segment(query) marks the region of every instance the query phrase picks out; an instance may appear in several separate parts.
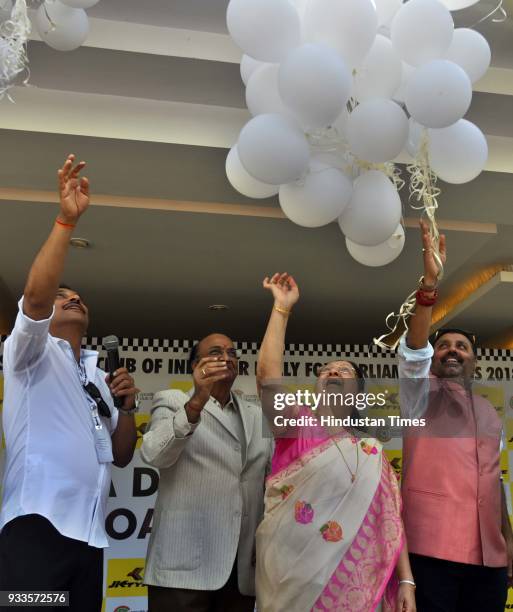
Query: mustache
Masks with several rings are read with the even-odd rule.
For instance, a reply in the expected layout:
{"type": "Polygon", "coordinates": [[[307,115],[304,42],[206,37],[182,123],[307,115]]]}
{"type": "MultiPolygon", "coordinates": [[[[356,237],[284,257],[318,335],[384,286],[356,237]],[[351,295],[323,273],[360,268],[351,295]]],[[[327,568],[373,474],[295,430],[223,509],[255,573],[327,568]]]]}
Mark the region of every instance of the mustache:
{"type": "Polygon", "coordinates": [[[63,306],[63,309],[66,310],[73,307],[78,307],[82,312],[86,312],[83,306],[80,301],[76,300],[71,300],[63,306]]]}

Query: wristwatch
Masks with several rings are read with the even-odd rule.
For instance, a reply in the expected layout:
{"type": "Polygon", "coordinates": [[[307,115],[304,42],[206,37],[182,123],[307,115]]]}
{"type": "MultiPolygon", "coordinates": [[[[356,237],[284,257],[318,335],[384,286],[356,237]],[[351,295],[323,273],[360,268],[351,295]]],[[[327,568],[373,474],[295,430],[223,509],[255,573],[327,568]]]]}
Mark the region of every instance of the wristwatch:
{"type": "Polygon", "coordinates": [[[140,402],[137,395],[136,396],[134,400],[134,405],[131,409],[119,408],[118,407],[118,411],[122,414],[126,416],[130,416],[136,414],[139,410],[140,406],[140,402]]]}

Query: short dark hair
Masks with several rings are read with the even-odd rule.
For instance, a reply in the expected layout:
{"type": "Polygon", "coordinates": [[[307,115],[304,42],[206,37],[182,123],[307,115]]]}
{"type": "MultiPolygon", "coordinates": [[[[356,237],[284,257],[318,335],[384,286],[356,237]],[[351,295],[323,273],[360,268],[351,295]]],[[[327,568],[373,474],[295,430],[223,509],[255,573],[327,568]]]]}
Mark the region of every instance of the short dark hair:
{"type": "Polygon", "coordinates": [[[69,286],[69,285],[61,283],[58,288],[59,289],[64,289],[68,290],[73,291],[72,287],[69,286]]]}
{"type": "Polygon", "coordinates": [[[191,348],[189,352],[188,363],[190,369],[192,370],[192,366],[195,361],[197,360],[199,347],[200,342],[196,342],[191,348]]]}
{"type": "Polygon", "coordinates": [[[476,355],[478,346],[477,341],[477,337],[475,333],[465,330],[458,328],[443,327],[436,331],[431,337],[431,344],[434,346],[437,341],[443,336],[450,333],[456,333],[462,335],[469,340],[473,350],[475,356],[476,355]]]}

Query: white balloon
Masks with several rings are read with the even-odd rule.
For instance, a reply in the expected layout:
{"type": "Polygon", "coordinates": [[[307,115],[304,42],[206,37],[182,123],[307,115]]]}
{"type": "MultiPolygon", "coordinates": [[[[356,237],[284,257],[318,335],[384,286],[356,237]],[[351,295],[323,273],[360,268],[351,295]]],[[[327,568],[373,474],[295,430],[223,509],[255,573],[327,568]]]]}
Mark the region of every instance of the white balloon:
{"type": "Polygon", "coordinates": [[[469,7],[477,3],[480,0],[440,0],[450,11],[458,10],[469,7]]]}
{"type": "Polygon", "coordinates": [[[488,155],[488,148],[486,138],[478,127],[469,121],[462,119],[445,129],[429,129],[429,155],[430,165],[434,172],[444,181],[455,184],[467,183],[477,177],[484,168],[488,155]]]}
{"type": "Polygon", "coordinates": [[[331,125],[340,114],[350,95],[352,83],[351,75],[344,62],[337,53],[325,45],[313,44],[305,44],[292,51],[280,66],[279,71],[278,83],[279,91],[284,102],[307,128],[322,128],[331,125]]]}
{"type": "Polygon", "coordinates": [[[281,207],[286,216],[296,224],[306,227],[320,227],[332,222],[337,219],[351,198],[352,190],[352,182],[346,175],[336,168],[330,168],[312,158],[309,167],[309,171],[305,178],[297,182],[281,185],[279,192],[279,198],[281,207]]]}
{"type": "Polygon", "coordinates": [[[350,240],[358,244],[368,246],[376,246],[391,237],[400,221],[401,215],[401,202],[395,186],[381,171],[371,170],[359,176],[354,182],[352,198],[339,217],[339,224],[342,231],[350,240]]]}
{"type": "Polygon", "coordinates": [[[399,86],[392,96],[394,100],[400,103],[404,103],[406,90],[409,79],[415,70],[415,68],[403,61],[402,64],[402,71],[401,82],[399,86]]]}
{"type": "Polygon", "coordinates": [[[268,65],[267,63],[257,60],[245,54],[242,57],[240,67],[241,77],[245,85],[247,85],[249,79],[254,72],[259,68],[268,65]]]}
{"type": "Polygon", "coordinates": [[[305,41],[324,43],[340,53],[350,68],[359,64],[371,47],[377,31],[377,14],[372,0],[309,0],[307,4],[303,22],[303,26],[305,41]]]}
{"type": "Polygon", "coordinates": [[[351,150],[358,158],[371,162],[380,163],[394,159],[400,153],[404,146],[408,135],[408,120],[402,108],[393,101],[382,98],[376,98],[361,103],[351,113],[348,120],[347,134],[351,150]]]}
{"type": "Polygon", "coordinates": [[[406,149],[409,154],[414,158],[418,154],[420,145],[424,130],[426,130],[426,128],[418,123],[410,117],[409,122],[409,131],[407,140],[406,145],[406,149]]]}
{"type": "Polygon", "coordinates": [[[367,266],[376,267],[387,265],[399,257],[404,247],[405,241],[405,233],[403,227],[399,224],[391,237],[382,243],[375,246],[364,246],[353,242],[346,237],[346,245],[351,256],[360,263],[367,266]]]}
{"type": "Polygon", "coordinates": [[[263,114],[251,119],[242,129],[239,137],[238,148],[239,158],[248,173],[263,182],[274,185],[278,185],[291,182],[300,178],[308,166],[310,155],[308,144],[304,134],[295,122],[278,114],[263,114]]]}
{"type": "Polygon", "coordinates": [[[247,197],[256,198],[266,198],[277,194],[279,189],[278,185],[270,185],[257,180],[249,174],[243,166],[238,155],[237,145],[234,145],[229,152],[226,161],[226,171],[227,177],[232,186],[239,192],[247,197]]]}
{"type": "Polygon", "coordinates": [[[35,16],[35,20],[36,28],[42,40],[47,43],[50,47],[60,51],[69,51],[77,48],[84,43],[89,32],[89,22],[86,12],[82,9],[76,9],[65,5],[57,1],[42,4],[38,9],[35,16]],[[52,22],[48,20],[49,16],[52,22]]]}
{"type": "Polygon", "coordinates": [[[245,53],[258,60],[269,62],[280,62],[289,51],[301,43],[301,24],[297,10],[289,0],[230,0],[227,10],[227,24],[228,30],[235,42],[245,53]]]}
{"type": "Polygon", "coordinates": [[[354,78],[354,95],[360,102],[372,98],[391,98],[394,93],[399,87],[401,83],[402,69],[402,62],[392,46],[391,40],[382,35],[378,34],[369,52],[364,59],[362,63],[356,70],[354,78]]]}
{"type": "Polygon", "coordinates": [[[445,58],[455,63],[465,70],[472,83],[477,81],[484,76],[490,65],[491,59],[491,52],[490,47],[486,39],[477,31],[467,28],[456,28],[452,41],[445,58]]]}
{"type": "Polygon", "coordinates": [[[437,0],[410,0],[402,6],[393,19],[391,27],[391,39],[394,47],[401,58],[406,62],[414,66],[418,66],[430,60],[443,57],[451,43],[454,27],[453,19],[448,9],[437,0]]]}
{"type": "Polygon", "coordinates": [[[271,113],[277,113],[285,115],[292,115],[289,109],[284,103],[280,95],[278,88],[278,78],[279,64],[265,64],[253,72],[248,82],[246,90],[246,101],[248,109],[253,116],[260,114],[271,113]]]}
{"type": "Polygon", "coordinates": [[[376,6],[376,10],[378,19],[378,26],[389,26],[393,18],[397,12],[402,6],[403,0],[374,0],[376,6]]]}
{"type": "Polygon", "coordinates": [[[60,0],[62,3],[73,8],[79,8],[86,9],[90,8],[95,5],[100,1],[98,0],[60,0]]]}
{"type": "Polygon", "coordinates": [[[296,8],[301,19],[303,18],[306,10],[306,7],[308,0],[291,0],[292,3],[296,8]]]}
{"type": "Polygon", "coordinates": [[[405,99],[406,105],[409,113],[416,121],[427,127],[436,128],[441,128],[449,126],[463,117],[469,108],[472,97],[472,86],[469,78],[463,69],[449,60],[434,60],[416,69],[409,79],[405,99]]]}

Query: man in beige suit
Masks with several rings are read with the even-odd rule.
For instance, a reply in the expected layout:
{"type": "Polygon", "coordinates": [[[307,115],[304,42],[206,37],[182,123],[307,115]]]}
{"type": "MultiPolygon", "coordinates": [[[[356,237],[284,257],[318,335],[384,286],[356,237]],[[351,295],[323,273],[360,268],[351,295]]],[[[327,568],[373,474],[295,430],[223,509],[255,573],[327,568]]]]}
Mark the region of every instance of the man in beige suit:
{"type": "Polygon", "coordinates": [[[177,612],[253,612],[254,605],[255,532],[262,515],[265,471],[271,457],[272,441],[262,434],[262,415],[260,407],[244,400],[231,390],[238,373],[238,358],[232,341],[224,335],[212,333],[192,348],[190,360],[193,371],[194,389],[188,395],[176,389],[158,392],[154,398],[151,423],[144,436],[141,453],[144,460],[160,470],[160,482],[148,551],[145,575],[150,612],[172,611],[177,612]]]}

